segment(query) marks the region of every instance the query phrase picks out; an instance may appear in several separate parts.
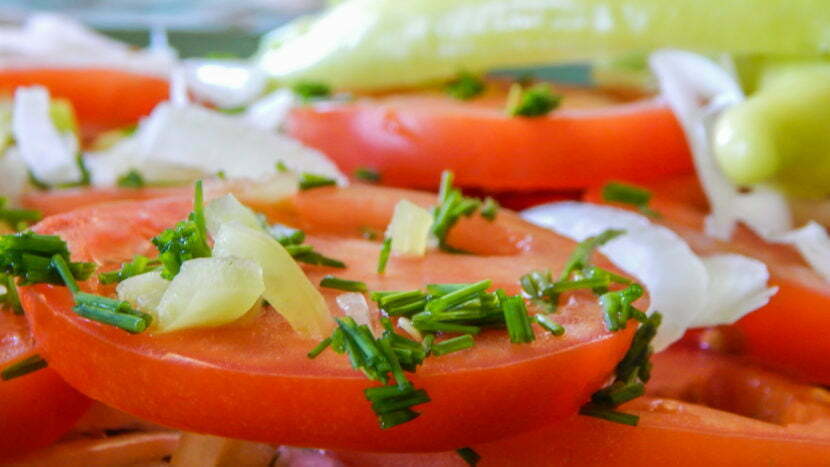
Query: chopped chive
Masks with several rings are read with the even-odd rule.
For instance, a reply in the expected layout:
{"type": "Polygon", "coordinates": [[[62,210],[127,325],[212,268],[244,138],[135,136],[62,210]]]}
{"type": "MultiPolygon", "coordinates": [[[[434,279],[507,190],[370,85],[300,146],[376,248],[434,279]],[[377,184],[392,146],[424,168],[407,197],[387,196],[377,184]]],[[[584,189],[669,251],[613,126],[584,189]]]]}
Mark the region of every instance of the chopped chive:
{"type": "Polygon", "coordinates": [[[492,280],[484,280],[470,284],[439,297],[427,304],[427,310],[435,312],[445,310],[455,305],[459,304],[488,289],[492,284],[492,280]]]}
{"type": "Polygon", "coordinates": [[[498,292],[502,306],[505,321],[509,337],[512,343],[529,343],[536,339],[531,324],[523,299],[520,296],[508,297],[501,291],[498,292]]]}
{"type": "Polygon", "coordinates": [[[303,173],[300,175],[299,186],[299,190],[307,190],[316,188],[336,185],[336,181],[332,178],[320,175],[309,173],[303,173]]]}
{"type": "Polygon", "coordinates": [[[57,270],[65,285],[70,290],[72,294],[77,294],[80,289],[65,259],[59,253],[52,256],[52,267],[57,270]]]}
{"type": "Polygon", "coordinates": [[[118,313],[101,308],[89,305],[76,305],[73,309],[77,314],[88,319],[117,327],[131,333],[138,333],[142,332],[146,329],[147,325],[146,321],[140,317],[128,314],[118,313]]]}
{"type": "Polygon", "coordinates": [[[367,292],[367,287],[364,282],[338,278],[332,275],[325,275],[319,285],[323,287],[346,291],[359,292],[367,292]]]}
{"type": "Polygon", "coordinates": [[[379,236],[377,232],[373,229],[369,227],[361,227],[360,230],[361,237],[367,240],[375,240],[380,237],[379,236]]]}
{"type": "Polygon", "coordinates": [[[587,404],[580,409],[580,414],[597,418],[617,423],[633,426],[637,426],[639,420],[639,416],[621,412],[608,408],[598,406],[594,404],[587,404]]]}
{"type": "Polygon", "coordinates": [[[52,260],[53,255],[59,255],[66,260],[73,277],[79,280],[86,280],[95,268],[95,264],[69,262],[69,252],[66,244],[59,236],[35,234],[29,231],[19,233],[0,236],[0,272],[21,279],[20,285],[47,283],[58,285],[64,285],[63,279],[54,268],[52,260]]]}
{"type": "Polygon", "coordinates": [[[434,347],[435,334],[431,333],[425,334],[422,344],[425,354],[428,355],[432,353],[433,345],[434,347]]]}
{"type": "Polygon", "coordinates": [[[304,101],[308,101],[327,98],[331,95],[331,89],[326,83],[307,81],[301,81],[293,85],[291,89],[294,93],[304,101]]]}
{"type": "Polygon", "coordinates": [[[38,210],[16,209],[8,207],[8,199],[4,197],[0,197],[0,222],[4,223],[10,228],[16,231],[20,231],[26,229],[29,225],[42,219],[42,215],[38,210]]]}
{"type": "Polygon", "coordinates": [[[278,160],[275,165],[275,168],[278,173],[285,173],[289,171],[288,167],[286,165],[282,160],[278,160]]]}
{"type": "Polygon", "coordinates": [[[22,359],[7,366],[0,371],[0,380],[6,381],[26,375],[47,367],[47,362],[39,354],[35,354],[22,359]]]}
{"type": "Polygon", "coordinates": [[[598,235],[590,237],[578,244],[568,261],[558,280],[567,280],[573,272],[581,270],[589,266],[590,259],[596,249],[617,237],[624,234],[625,230],[608,229],[598,235]]]}
{"type": "Polygon", "coordinates": [[[624,403],[639,397],[645,394],[645,385],[636,378],[636,374],[632,381],[625,383],[621,381],[615,381],[612,385],[595,392],[592,396],[592,401],[600,406],[611,407],[616,407],[624,403]]]}
{"type": "Polygon", "coordinates": [[[652,217],[660,217],[659,213],[651,209],[648,205],[652,197],[652,193],[648,190],[637,186],[616,182],[608,182],[602,189],[602,197],[604,201],[628,204],[637,207],[642,213],[652,217]]]}
{"type": "Polygon", "coordinates": [[[564,280],[555,282],[543,290],[541,294],[549,296],[568,291],[584,289],[593,289],[601,287],[606,287],[611,284],[606,277],[598,277],[594,278],[590,278],[574,280],[564,280]]]}
{"type": "Polygon", "coordinates": [[[386,267],[390,256],[391,250],[391,238],[386,238],[383,243],[378,260],[377,269],[377,273],[381,274],[385,273],[386,267]]]}
{"type": "MultiPolygon", "coordinates": [[[[481,333],[481,327],[475,326],[449,323],[426,319],[413,319],[413,324],[419,332],[441,332],[467,334],[475,335],[481,333]]],[[[412,318],[417,318],[417,315],[412,318]]]]}
{"type": "Polygon", "coordinates": [[[507,104],[507,112],[509,116],[530,117],[540,117],[546,115],[557,108],[561,104],[562,96],[554,94],[549,86],[545,84],[537,84],[525,89],[519,83],[514,83],[509,92],[507,104]]]}
{"type": "Polygon", "coordinates": [[[146,184],[144,179],[140,172],[135,169],[132,169],[127,172],[119,177],[117,181],[117,186],[124,188],[129,188],[136,189],[143,188],[146,184]]]}
{"type": "Polygon", "coordinates": [[[164,231],[151,240],[159,252],[158,258],[162,267],[162,277],[171,281],[178,274],[183,263],[187,260],[204,257],[210,257],[212,253],[207,241],[207,232],[204,213],[204,201],[202,184],[201,180],[196,182],[194,192],[194,201],[193,210],[188,216],[186,220],[178,222],[175,226],[164,231]]]}
{"type": "Polygon", "coordinates": [[[100,283],[105,285],[120,282],[132,277],[152,271],[160,267],[161,263],[157,260],[153,260],[141,255],[137,255],[129,262],[123,263],[120,269],[99,274],[98,276],[100,283]]]}
{"type": "Polygon", "coordinates": [[[459,252],[461,251],[447,244],[447,237],[450,231],[459,221],[461,217],[470,216],[481,206],[481,201],[473,198],[464,197],[459,189],[453,187],[454,174],[450,171],[444,171],[442,174],[439,192],[439,204],[433,208],[433,224],[431,228],[432,233],[438,241],[440,248],[446,251],[453,252],[459,252]]]}
{"type": "Polygon", "coordinates": [[[381,176],[379,172],[375,169],[367,167],[360,167],[355,170],[354,175],[357,179],[365,182],[372,183],[379,183],[381,180],[381,176]]]}
{"type": "Polygon", "coordinates": [[[22,314],[23,310],[17,290],[14,277],[6,274],[0,273],[0,283],[5,289],[5,293],[0,296],[0,304],[1,304],[10,309],[16,314],[22,314]]]}
{"type": "Polygon", "coordinates": [[[493,198],[488,196],[485,200],[481,208],[480,213],[482,217],[489,221],[494,221],[498,213],[500,207],[498,202],[493,198]]]}
{"type": "Polygon", "coordinates": [[[284,246],[293,245],[301,245],[305,240],[305,233],[301,230],[280,224],[275,224],[268,227],[268,231],[278,242],[284,246]]]}
{"type": "Polygon", "coordinates": [[[481,455],[469,447],[465,447],[456,450],[456,452],[468,465],[472,467],[476,466],[481,459],[481,455]]]}
{"type": "Polygon", "coordinates": [[[432,354],[436,356],[440,356],[473,347],[474,343],[474,339],[472,335],[468,334],[463,335],[452,338],[433,344],[432,349],[432,354]]]}
{"type": "Polygon", "coordinates": [[[485,91],[486,87],[484,82],[480,77],[466,71],[462,71],[453,79],[445,84],[444,89],[445,93],[454,98],[460,100],[470,100],[480,95],[485,91]]]}
{"type": "Polygon", "coordinates": [[[332,338],[330,337],[323,340],[309,352],[307,355],[309,359],[313,359],[320,355],[324,350],[330,346],[332,342],[332,338]]]}
{"type": "Polygon", "coordinates": [[[535,321],[542,327],[551,333],[556,336],[562,336],[565,332],[565,328],[561,325],[555,322],[546,316],[544,315],[538,314],[534,316],[535,321]]]}

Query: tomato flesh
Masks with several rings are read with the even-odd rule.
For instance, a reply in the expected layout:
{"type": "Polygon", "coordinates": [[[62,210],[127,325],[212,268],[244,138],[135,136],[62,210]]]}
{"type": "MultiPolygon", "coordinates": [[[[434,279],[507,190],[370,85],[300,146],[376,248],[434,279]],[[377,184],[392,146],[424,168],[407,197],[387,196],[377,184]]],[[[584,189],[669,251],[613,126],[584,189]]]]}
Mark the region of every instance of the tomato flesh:
{"type": "Polygon", "coordinates": [[[320,150],[332,158],[345,173],[353,173],[359,166],[378,169],[386,185],[434,189],[443,169],[454,170],[458,185],[498,191],[513,190],[566,190],[588,187],[603,178],[621,178],[645,181],[692,171],[692,164],[683,134],[670,109],[658,100],[628,101],[602,91],[573,88],[556,88],[564,95],[563,106],[544,118],[513,118],[505,114],[506,87],[494,84],[488,94],[471,101],[458,101],[441,94],[428,92],[359,99],[353,102],[310,105],[294,109],[286,123],[288,133],[304,143],[320,150]]]}
{"type": "MultiPolygon", "coordinates": [[[[571,416],[607,378],[628,347],[634,328],[612,334],[605,330],[596,298],[588,293],[574,293],[556,317],[568,330],[564,337],[554,337],[537,328],[537,341],[524,345],[510,345],[504,331],[488,331],[477,337],[475,348],[428,360],[412,377],[414,384],[427,390],[433,401],[416,408],[423,414],[415,420],[389,430],[381,430],[361,391],[373,384],[349,366],[346,357],[328,352],[311,361],[304,355],[317,343],[298,337],[280,316],[271,311],[224,327],[195,329],[164,335],[134,335],[78,317],[71,310],[71,297],[64,288],[41,285],[23,288],[20,292],[34,331],[53,367],[79,390],[111,406],[164,425],[236,438],[294,445],[365,450],[408,451],[444,450],[499,438],[571,416]]],[[[432,196],[406,191],[365,187],[311,190],[269,209],[270,218],[306,229],[309,243],[350,265],[345,271],[312,266],[305,269],[314,283],[328,272],[367,282],[371,290],[419,289],[427,283],[492,279],[495,285],[515,294],[519,275],[540,267],[561,268],[575,244],[527,223],[505,210],[493,224],[478,218],[462,221],[449,238],[454,245],[476,252],[477,256],[433,253],[422,259],[392,258],[385,276],[374,273],[379,243],[360,239],[360,227],[384,229],[399,198],[427,205],[435,200],[432,196]]],[[[105,205],[48,218],[36,228],[40,232],[60,235],[68,241],[73,257],[109,265],[151,250],[149,238],[188,214],[191,200],[181,198],[105,205]]],[[[334,314],[339,314],[333,298],[340,292],[322,289],[334,314]]],[[[85,287],[103,292],[92,280],[85,287]]]]}
{"type": "MultiPolygon", "coordinates": [[[[0,461],[20,456],[35,449],[48,445],[67,432],[89,406],[90,402],[87,398],[66,384],[55,371],[48,367],[8,381],[0,381],[0,448],[0,461]]],[[[34,342],[24,317],[0,309],[0,368],[36,352],[34,342]]]]}
{"type": "Polygon", "coordinates": [[[112,69],[62,68],[34,68],[32,69],[8,69],[0,70],[0,94],[11,97],[17,87],[40,85],[48,88],[52,97],[67,99],[72,103],[85,135],[89,136],[101,131],[124,126],[136,123],[142,117],[148,115],[158,103],[167,99],[169,86],[166,80],[156,77],[112,69]]]}

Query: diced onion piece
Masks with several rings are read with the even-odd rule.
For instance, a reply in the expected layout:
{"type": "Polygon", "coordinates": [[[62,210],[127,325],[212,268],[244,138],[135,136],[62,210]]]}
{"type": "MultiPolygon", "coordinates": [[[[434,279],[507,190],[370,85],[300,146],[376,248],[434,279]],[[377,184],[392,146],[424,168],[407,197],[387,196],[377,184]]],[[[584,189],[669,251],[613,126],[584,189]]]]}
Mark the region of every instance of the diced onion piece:
{"type": "Polygon", "coordinates": [[[165,292],[157,308],[159,332],[167,332],[190,327],[219,326],[235,321],[248,312],[256,303],[265,290],[262,268],[253,260],[225,255],[220,257],[199,258],[186,261],[165,292]]]}
{"type": "Polygon", "coordinates": [[[205,216],[207,231],[214,237],[217,235],[221,225],[230,222],[235,222],[252,229],[262,230],[262,224],[253,211],[239,202],[233,194],[228,194],[208,203],[205,209],[205,216]]]}
{"type": "Polygon", "coordinates": [[[15,93],[13,116],[13,133],[21,156],[27,166],[38,179],[50,184],[55,184],[77,182],[81,177],[81,172],[76,159],[77,143],[73,134],[65,136],[60,133],[52,120],[49,93],[43,86],[18,87],[15,93]]]}
{"type": "Polygon", "coordinates": [[[126,279],[118,284],[116,290],[119,300],[127,301],[140,310],[153,314],[155,314],[164,295],[170,285],[170,281],[162,278],[160,271],[152,271],[146,273],[134,276],[126,279]]]}
{"type": "Polygon", "coordinates": [[[352,318],[359,325],[367,325],[371,331],[373,327],[368,304],[363,294],[356,292],[349,292],[341,294],[336,297],[336,301],[341,310],[348,316],[352,318]]]}
{"type": "Polygon", "coordinates": [[[271,465],[276,453],[277,449],[267,444],[241,440],[237,440],[210,435],[184,432],[181,436],[180,440],[170,462],[171,467],[225,466],[267,467],[271,465]]]}
{"type": "Polygon", "coordinates": [[[641,281],[649,292],[650,303],[648,313],[658,311],[665,317],[654,341],[655,350],[662,350],[682,336],[687,328],[703,323],[710,325],[730,323],[767,302],[774,290],[766,287],[767,277],[766,266],[753,259],[735,256],[707,261],[700,259],[678,235],[666,228],[652,223],[644,216],[614,207],[575,202],[545,204],[524,211],[522,216],[529,221],[580,242],[609,229],[623,229],[625,233],[599,248],[613,263],[641,281]],[[710,297],[709,290],[711,280],[732,284],[736,290],[716,290],[710,297]]]}
{"type": "Polygon", "coordinates": [[[0,154],[0,196],[7,197],[13,204],[25,190],[28,184],[28,169],[20,154],[19,150],[13,147],[7,150],[4,154],[0,154]]]}
{"type": "Polygon", "coordinates": [[[432,216],[427,210],[407,200],[400,200],[395,207],[393,216],[387,228],[386,234],[387,238],[391,238],[391,251],[397,255],[408,256],[424,256],[427,247],[430,229],[433,221],[432,216]]]}
{"type": "Polygon", "coordinates": [[[397,326],[409,334],[414,340],[419,341],[423,341],[423,336],[414,325],[411,320],[405,317],[400,317],[397,322],[397,326]]]}
{"type": "Polygon", "coordinates": [[[135,134],[109,150],[86,159],[93,173],[93,184],[101,186],[111,186],[129,167],[139,170],[148,182],[166,182],[182,179],[183,174],[193,179],[222,172],[229,178],[259,179],[277,173],[277,163],[281,162],[291,171],[297,173],[311,173],[336,179],[341,184],[346,184],[346,177],[323,154],[292,139],[248,124],[243,119],[195,105],[175,106],[168,102],[157,106],[151,115],[141,122],[135,134]]]}
{"type": "Polygon", "coordinates": [[[237,223],[227,223],[222,225],[214,239],[215,243],[213,252],[216,257],[235,257],[248,258],[259,263],[263,270],[265,285],[264,297],[288,322],[297,333],[310,338],[321,338],[332,326],[333,322],[325,300],[319,291],[309,280],[304,272],[282,245],[266,233],[237,223]]]}

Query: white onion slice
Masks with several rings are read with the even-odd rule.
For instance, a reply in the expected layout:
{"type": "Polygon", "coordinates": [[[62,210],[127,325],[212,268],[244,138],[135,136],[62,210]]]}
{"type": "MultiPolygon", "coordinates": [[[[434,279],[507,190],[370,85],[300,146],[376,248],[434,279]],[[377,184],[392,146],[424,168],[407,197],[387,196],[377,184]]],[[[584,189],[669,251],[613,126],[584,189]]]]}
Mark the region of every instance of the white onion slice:
{"type": "Polygon", "coordinates": [[[97,67],[111,69],[120,69],[138,73],[166,77],[174,60],[167,52],[159,49],[138,50],[100,34],[67,17],[48,13],[40,13],[29,16],[23,27],[15,26],[0,27],[0,68],[28,68],[32,67],[71,68],[97,67]]]}
{"type": "Polygon", "coordinates": [[[254,126],[267,130],[279,130],[286,119],[291,109],[296,105],[298,100],[296,95],[289,89],[285,88],[281,88],[265,96],[251,104],[242,116],[245,121],[254,126]]]}
{"type": "Polygon", "coordinates": [[[266,76],[263,72],[246,61],[225,59],[221,60],[213,59],[188,59],[183,62],[184,73],[189,89],[197,99],[214,104],[222,108],[230,108],[248,105],[261,95],[267,84],[266,76]]]}
{"type": "Polygon", "coordinates": [[[347,292],[337,296],[336,301],[338,305],[345,314],[353,319],[359,325],[366,325],[372,331],[372,321],[368,304],[363,294],[356,292],[347,292]]]}
{"type": "Polygon", "coordinates": [[[129,168],[139,169],[148,181],[159,182],[178,181],[213,175],[222,170],[227,177],[258,179],[275,174],[277,162],[282,161],[289,170],[298,173],[307,172],[333,178],[343,185],[347,179],[328,158],[319,152],[285,136],[251,126],[241,119],[195,105],[176,106],[163,102],[141,123],[135,134],[106,151],[86,158],[95,185],[110,186],[129,168]]]}
{"type": "Polygon", "coordinates": [[[789,244],[795,247],[809,264],[826,280],[830,282],[830,237],[825,229],[814,222],[800,229],[793,230],[793,217],[786,197],[774,189],[764,186],[755,186],[750,193],[743,193],[720,171],[713,153],[713,125],[718,115],[727,108],[743,101],[744,97],[737,80],[727,71],[710,59],[693,53],[673,50],[661,50],[651,56],[650,63],[664,96],[682,125],[693,154],[697,173],[712,210],[706,222],[706,235],[725,240],[729,240],[737,222],[742,222],[767,242],[789,244]]]}
{"type": "Polygon", "coordinates": [[[577,241],[581,241],[610,229],[622,229],[627,232],[599,248],[614,264],[635,277],[647,288],[650,299],[648,314],[658,310],[665,318],[654,341],[655,350],[662,350],[681,337],[687,328],[704,323],[708,325],[731,322],[765,303],[773,292],[766,287],[766,266],[755,260],[730,254],[728,259],[701,260],[678,235],[666,228],[652,223],[644,216],[613,207],[575,202],[563,202],[538,206],[522,212],[522,218],[577,241]],[[710,281],[716,280],[741,286],[735,292],[719,290],[717,294],[709,296],[710,281]],[[746,273],[747,277],[732,277],[746,273]]]}
{"type": "Polygon", "coordinates": [[[13,133],[21,156],[28,167],[37,178],[49,184],[69,183],[78,181],[82,175],[76,160],[77,142],[74,135],[62,135],[55,126],[50,115],[50,98],[48,90],[41,86],[19,87],[15,93],[13,113],[13,133]]]}
{"type": "Polygon", "coordinates": [[[10,148],[4,154],[0,154],[0,196],[5,197],[14,204],[22,193],[24,192],[28,184],[28,169],[17,148],[10,148]]]}

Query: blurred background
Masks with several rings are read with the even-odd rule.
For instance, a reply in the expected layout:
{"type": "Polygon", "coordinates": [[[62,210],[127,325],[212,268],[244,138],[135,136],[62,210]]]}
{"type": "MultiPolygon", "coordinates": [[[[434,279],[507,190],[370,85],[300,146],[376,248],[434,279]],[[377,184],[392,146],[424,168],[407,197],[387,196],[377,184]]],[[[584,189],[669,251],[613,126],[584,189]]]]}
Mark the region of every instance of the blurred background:
{"type": "Polygon", "coordinates": [[[172,44],[185,56],[203,55],[213,53],[225,53],[239,55],[249,55],[256,47],[259,35],[295,17],[315,11],[324,5],[325,0],[0,0],[0,23],[20,22],[28,14],[34,11],[48,11],[67,15],[120,39],[141,46],[146,45],[148,38],[148,28],[162,27],[168,30],[172,44]]]}

